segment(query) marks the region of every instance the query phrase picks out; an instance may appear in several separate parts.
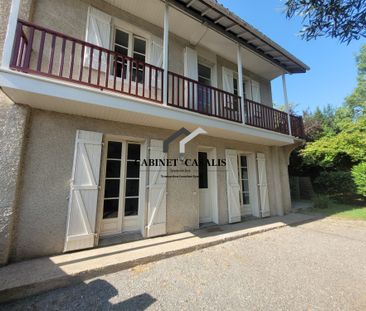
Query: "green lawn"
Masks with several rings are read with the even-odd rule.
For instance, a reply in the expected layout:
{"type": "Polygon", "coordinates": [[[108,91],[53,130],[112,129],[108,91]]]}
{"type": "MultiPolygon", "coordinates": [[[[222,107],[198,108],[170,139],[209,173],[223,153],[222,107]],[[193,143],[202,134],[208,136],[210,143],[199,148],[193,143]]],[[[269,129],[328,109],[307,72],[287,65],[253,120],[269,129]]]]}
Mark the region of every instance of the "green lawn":
{"type": "Polygon", "coordinates": [[[357,206],[344,204],[330,203],[329,207],[325,209],[313,208],[307,210],[308,213],[313,213],[320,214],[324,216],[329,216],[342,218],[347,219],[362,220],[366,220],[366,204],[363,206],[357,206]]]}

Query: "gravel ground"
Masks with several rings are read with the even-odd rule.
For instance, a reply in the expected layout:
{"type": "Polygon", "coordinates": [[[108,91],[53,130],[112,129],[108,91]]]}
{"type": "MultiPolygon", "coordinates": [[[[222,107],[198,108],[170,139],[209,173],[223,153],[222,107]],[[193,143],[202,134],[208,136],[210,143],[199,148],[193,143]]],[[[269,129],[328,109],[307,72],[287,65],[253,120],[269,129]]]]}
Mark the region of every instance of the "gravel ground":
{"type": "Polygon", "coordinates": [[[348,221],[324,219],[294,227],[288,227],[248,237],[213,247],[97,278],[78,285],[56,290],[1,306],[0,310],[176,310],[347,310],[366,310],[366,222],[348,221]]]}

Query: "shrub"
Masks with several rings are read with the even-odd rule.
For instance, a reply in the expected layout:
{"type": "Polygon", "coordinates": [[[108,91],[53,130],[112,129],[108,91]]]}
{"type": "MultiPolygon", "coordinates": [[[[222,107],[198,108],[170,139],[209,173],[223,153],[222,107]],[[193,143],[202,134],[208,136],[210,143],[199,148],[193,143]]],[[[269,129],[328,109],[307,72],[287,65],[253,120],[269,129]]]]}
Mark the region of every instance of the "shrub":
{"type": "Polygon", "coordinates": [[[353,179],[357,189],[357,193],[363,195],[361,196],[366,196],[366,162],[361,162],[361,163],[357,165],[352,168],[352,173],[353,179]]]}
{"type": "Polygon", "coordinates": [[[351,172],[345,171],[325,171],[321,172],[319,176],[315,178],[313,182],[314,188],[317,193],[325,194],[334,195],[354,194],[356,191],[354,182],[352,176],[351,172]]]}
{"type": "Polygon", "coordinates": [[[314,208],[325,209],[329,207],[329,205],[330,201],[328,196],[324,195],[318,195],[313,198],[314,208]]]}

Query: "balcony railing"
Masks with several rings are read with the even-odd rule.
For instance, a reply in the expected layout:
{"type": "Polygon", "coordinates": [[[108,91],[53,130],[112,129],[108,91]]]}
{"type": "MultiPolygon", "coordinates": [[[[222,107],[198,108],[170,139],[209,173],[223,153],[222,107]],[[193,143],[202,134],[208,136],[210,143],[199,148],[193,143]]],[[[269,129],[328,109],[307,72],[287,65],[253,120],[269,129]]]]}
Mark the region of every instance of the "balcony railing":
{"type": "MultiPolygon", "coordinates": [[[[17,26],[11,64],[12,69],[24,72],[97,88],[141,98],[161,104],[163,100],[163,69],[144,62],[63,34],[19,19],[17,26]]],[[[174,107],[243,124],[241,99],[240,97],[211,86],[207,86],[196,81],[175,73],[168,72],[168,105],[174,107]]],[[[245,124],[285,134],[289,134],[288,122],[286,113],[253,101],[246,99],[244,105],[246,119],[245,124]]],[[[290,122],[293,136],[304,138],[302,117],[291,116],[290,122]]]]}
{"type": "Polygon", "coordinates": [[[288,121],[287,113],[259,103],[255,102],[251,100],[245,99],[245,108],[246,124],[261,128],[266,129],[284,134],[289,134],[288,121]]]}
{"type": "Polygon", "coordinates": [[[241,110],[240,97],[211,86],[207,86],[196,81],[175,73],[169,72],[168,77],[168,105],[175,107],[192,111],[207,115],[242,123],[242,114],[241,110]]]}

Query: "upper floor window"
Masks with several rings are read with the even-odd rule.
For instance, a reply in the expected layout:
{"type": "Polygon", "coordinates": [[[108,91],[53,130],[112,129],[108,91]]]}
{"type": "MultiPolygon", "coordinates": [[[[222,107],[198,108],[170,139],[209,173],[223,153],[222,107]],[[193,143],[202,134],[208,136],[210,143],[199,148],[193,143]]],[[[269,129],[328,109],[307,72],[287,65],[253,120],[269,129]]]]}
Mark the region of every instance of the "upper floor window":
{"type": "Polygon", "coordinates": [[[203,84],[209,86],[211,85],[211,68],[205,65],[198,63],[198,81],[203,84]]]}
{"type": "MultiPolygon", "coordinates": [[[[114,45],[114,49],[116,52],[125,56],[131,57],[137,60],[145,62],[146,58],[146,40],[131,33],[126,32],[116,28],[115,31],[114,45]]],[[[127,76],[129,68],[129,61],[118,59],[117,63],[116,74],[118,78],[123,76],[124,80],[127,76]]],[[[132,80],[135,81],[137,76],[138,82],[141,82],[143,78],[142,68],[133,63],[132,70],[132,80]]]]}
{"type": "MultiPolygon", "coordinates": [[[[246,78],[244,78],[243,85],[244,98],[255,101],[256,102],[261,103],[260,86],[260,84],[256,81],[246,78]]],[[[235,76],[233,79],[233,93],[238,96],[238,80],[235,76]]]]}

